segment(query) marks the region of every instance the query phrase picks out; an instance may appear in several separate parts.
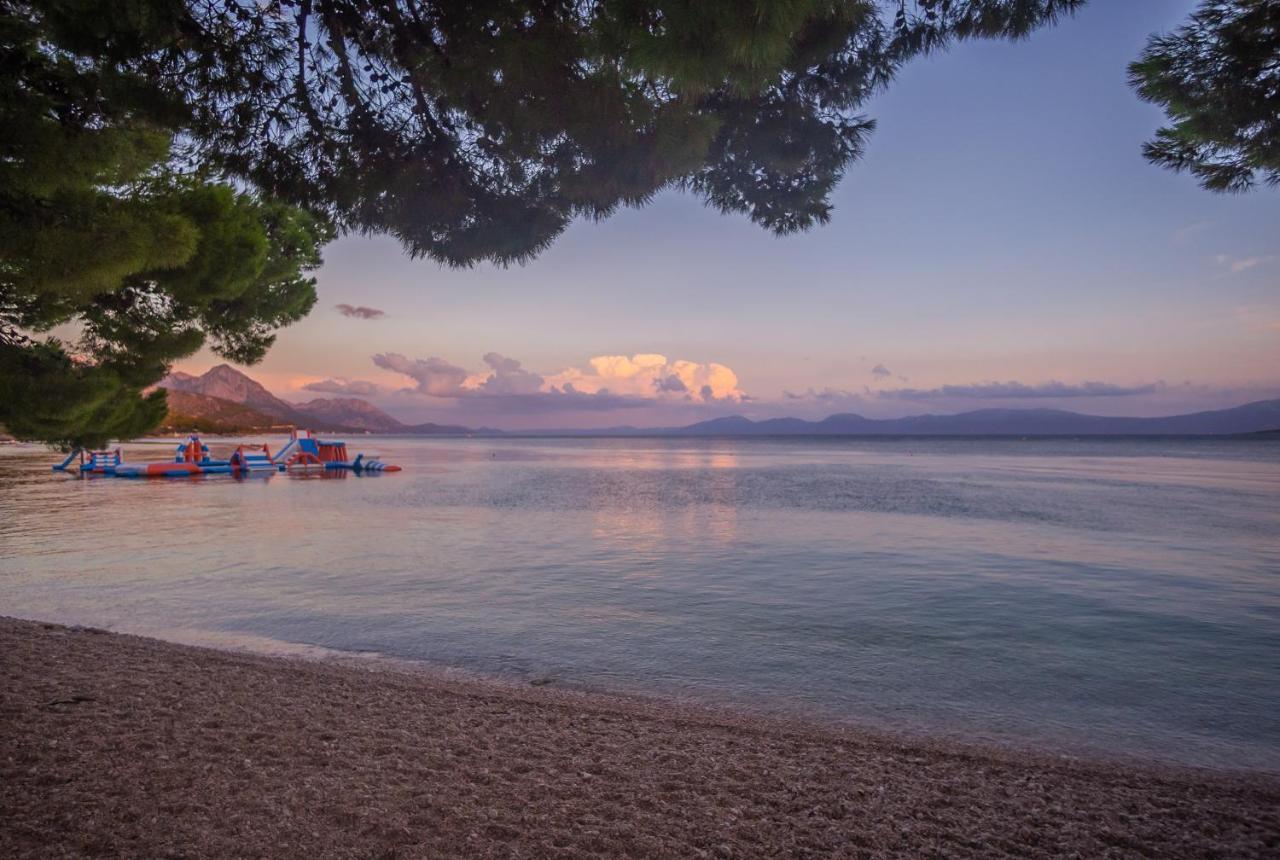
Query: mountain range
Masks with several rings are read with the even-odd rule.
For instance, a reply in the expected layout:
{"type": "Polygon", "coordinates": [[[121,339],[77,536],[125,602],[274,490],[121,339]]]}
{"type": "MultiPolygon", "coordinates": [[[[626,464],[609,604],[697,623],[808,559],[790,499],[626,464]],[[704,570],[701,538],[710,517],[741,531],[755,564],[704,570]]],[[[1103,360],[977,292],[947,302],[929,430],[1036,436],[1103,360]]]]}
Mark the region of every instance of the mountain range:
{"type": "Polygon", "coordinates": [[[161,429],[177,431],[190,430],[230,433],[290,425],[334,432],[357,432],[424,435],[464,435],[476,432],[466,427],[429,423],[412,425],[401,422],[372,404],[357,398],[319,398],[295,405],[272,394],[257,381],[228,365],[222,363],[199,376],[178,372],[171,373],[157,385],[169,392],[169,413],[161,429]]]}
{"type": "MultiPolygon", "coordinates": [[[[723,417],[679,427],[653,428],[619,427],[603,429],[523,432],[515,435],[636,436],[983,436],[1184,435],[1252,434],[1280,429],[1280,400],[1265,400],[1225,409],[1162,417],[1107,417],[1050,409],[984,409],[949,415],[929,414],[890,419],[873,419],[850,413],[832,415],[817,421],[794,418],[777,418],[756,421],[742,416],[723,417]]],[[[199,376],[173,372],[158,385],[170,391],[170,414],[163,428],[178,431],[193,429],[215,432],[261,430],[285,424],[337,432],[427,435],[500,435],[502,431],[432,423],[405,424],[374,405],[357,398],[320,398],[294,404],[277,397],[252,378],[224,363],[199,376]]]]}
{"type": "Polygon", "coordinates": [[[816,422],[795,418],[782,418],[754,421],[741,416],[714,419],[663,432],[686,436],[721,435],[827,435],[962,436],[1198,435],[1215,435],[1252,433],[1280,428],[1280,400],[1265,400],[1225,409],[1162,417],[1115,417],[1090,415],[1055,409],[984,409],[949,415],[926,414],[892,419],[873,419],[854,414],[835,414],[816,422]]]}

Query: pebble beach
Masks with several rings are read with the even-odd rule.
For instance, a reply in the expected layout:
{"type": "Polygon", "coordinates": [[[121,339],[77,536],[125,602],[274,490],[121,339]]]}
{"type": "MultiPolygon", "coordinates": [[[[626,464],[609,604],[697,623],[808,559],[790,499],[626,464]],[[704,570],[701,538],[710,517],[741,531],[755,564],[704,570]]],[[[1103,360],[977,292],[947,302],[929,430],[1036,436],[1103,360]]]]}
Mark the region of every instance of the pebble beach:
{"type": "Polygon", "coordinates": [[[0,618],[0,854],[7,857],[750,857],[754,856],[1265,857],[1280,852],[1280,780],[1272,776],[1100,761],[902,737],[697,708],[680,703],[508,685],[421,671],[210,650],[82,628],[0,618]]]}

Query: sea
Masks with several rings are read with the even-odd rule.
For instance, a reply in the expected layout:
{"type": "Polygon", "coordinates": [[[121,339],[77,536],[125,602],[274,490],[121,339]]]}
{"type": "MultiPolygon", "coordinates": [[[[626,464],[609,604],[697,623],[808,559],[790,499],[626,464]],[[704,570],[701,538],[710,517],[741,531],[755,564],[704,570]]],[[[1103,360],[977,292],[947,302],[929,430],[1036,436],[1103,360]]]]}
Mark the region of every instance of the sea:
{"type": "MultiPolygon", "coordinates": [[[[0,446],[0,614],[274,653],[340,653],[406,661],[513,682],[658,697],[913,734],[1215,768],[1280,771],[1280,441],[1260,439],[704,439],[356,437],[348,445],[404,467],[401,473],[140,479],[82,478],[49,470],[57,455],[35,446],[0,446]]],[[[172,459],[177,439],[126,445],[129,460],[172,459]]],[[[231,451],[234,440],[209,439],[214,455],[231,451]]]]}

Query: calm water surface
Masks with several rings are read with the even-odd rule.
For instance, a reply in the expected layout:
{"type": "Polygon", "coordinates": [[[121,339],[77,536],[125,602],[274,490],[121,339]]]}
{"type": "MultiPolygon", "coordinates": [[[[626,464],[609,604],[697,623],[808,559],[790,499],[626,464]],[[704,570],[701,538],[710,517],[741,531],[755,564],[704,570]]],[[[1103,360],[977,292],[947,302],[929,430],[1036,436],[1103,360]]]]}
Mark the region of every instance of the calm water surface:
{"type": "MultiPolygon", "coordinates": [[[[397,476],[167,480],[81,479],[48,471],[54,456],[36,449],[0,449],[0,613],[200,641],[298,643],[419,660],[496,675],[581,687],[683,695],[706,701],[807,713],[866,724],[1220,766],[1280,770],[1280,443],[1259,441],[465,440],[386,439],[352,445],[406,466],[397,476]]],[[[167,458],[175,444],[128,446],[129,459],[167,458]]]]}

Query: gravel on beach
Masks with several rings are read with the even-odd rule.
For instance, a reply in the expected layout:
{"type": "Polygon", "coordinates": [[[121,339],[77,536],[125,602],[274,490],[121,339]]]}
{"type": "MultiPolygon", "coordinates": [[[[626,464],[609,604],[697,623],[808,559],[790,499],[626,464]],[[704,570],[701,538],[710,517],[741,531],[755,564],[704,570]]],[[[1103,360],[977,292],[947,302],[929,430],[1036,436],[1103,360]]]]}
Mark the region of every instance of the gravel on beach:
{"type": "Polygon", "coordinates": [[[639,700],[453,678],[444,674],[218,651],[78,628],[0,618],[0,857],[831,857],[1252,857],[1280,857],[1280,779],[993,749],[700,709],[654,699],[639,700]]]}

